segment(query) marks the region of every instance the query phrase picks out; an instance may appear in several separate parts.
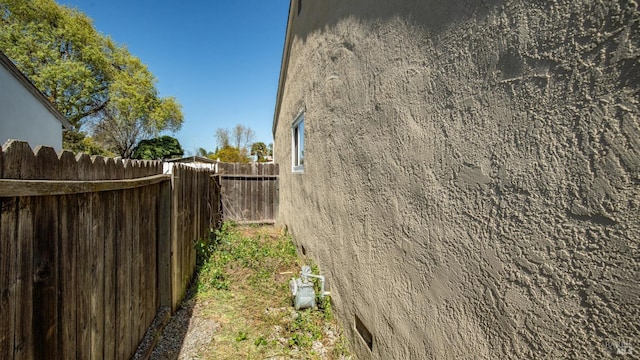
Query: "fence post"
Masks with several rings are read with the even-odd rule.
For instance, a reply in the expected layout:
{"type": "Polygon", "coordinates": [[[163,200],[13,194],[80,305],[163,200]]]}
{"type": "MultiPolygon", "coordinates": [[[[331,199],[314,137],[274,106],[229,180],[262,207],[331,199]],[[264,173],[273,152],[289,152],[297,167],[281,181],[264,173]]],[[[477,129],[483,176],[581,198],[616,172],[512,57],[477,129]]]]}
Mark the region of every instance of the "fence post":
{"type": "Polygon", "coordinates": [[[160,189],[157,230],[158,234],[157,254],[158,258],[158,299],[160,307],[172,307],[172,287],[171,264],[171,244],[172,222],[172,200],[171,181],[166,181],[160,184],[160,189]]]}

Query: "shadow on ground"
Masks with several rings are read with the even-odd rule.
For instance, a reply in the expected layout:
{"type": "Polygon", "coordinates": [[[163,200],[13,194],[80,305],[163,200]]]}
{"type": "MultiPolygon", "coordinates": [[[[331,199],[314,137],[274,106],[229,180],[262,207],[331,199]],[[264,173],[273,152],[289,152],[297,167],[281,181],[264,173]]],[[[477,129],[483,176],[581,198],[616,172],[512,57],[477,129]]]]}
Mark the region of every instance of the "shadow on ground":
{"type": "Polygon", "coordinates": [[[189,289],[185,298],[175,313],[172,317],[168,308],[161,309],[138,349],[133,359],[138,360],[150,359],[155,360],[177,360],[196,359],[203,348],[209,344],[220,327],[218,323],[210,319],[205,319],[199,315],[202,306],[197,303],[195,295],[198,282],[197,273],[189,289]]]}

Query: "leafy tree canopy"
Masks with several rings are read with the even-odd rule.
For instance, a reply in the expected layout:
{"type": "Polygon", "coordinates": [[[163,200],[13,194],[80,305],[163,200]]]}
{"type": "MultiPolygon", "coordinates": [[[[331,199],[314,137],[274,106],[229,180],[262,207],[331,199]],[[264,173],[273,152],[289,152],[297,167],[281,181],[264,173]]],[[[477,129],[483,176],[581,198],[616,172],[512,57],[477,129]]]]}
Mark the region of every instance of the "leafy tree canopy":
{"type": "Polygon", "coordinates": [[[109,39],[98,33],[93,27],[91,20],[79,11],[60,6],[51,0],[0,0],[0,12],[2,28],[0,32],[0,48],[33,83],[47,96],[75,127],[79,128],[82,120],[98,113],[104,109],[109,98],[108,90],[115,71],[110,54],[117,46],[109,39]]]}
{"type": "MultiPolygon", "coordinates": [[[[0,48],[32,81],[59,110],[64,114],[74,127],[74,131],[89,130],[93,132],[92,140],[124,157],[129,157],[135,144],[141,139],[156,136],[163,131],[176,131],[182,126],[183,118],[180,105],[173,97],[164,98],[160,97],[155,86],[156,80],[143,63],[123,46],[115,44],[112,40],[96,31],[90,19],[78,10],[59,5],[52,0],[0,0],[0,48]]],[[[65,143],[66,148],[79,145],[65,143]]]]}
{"type": "Polygon", "coordinates": [[[221,162],[234,163],[248,163],[252,160],[248,156],[237,148],[229,145],[228,145],[221,148],[213,154],[208,156],[210,158],[216,160],[220,160],[221,162]]]}
{"type": "Polygon", "coordinates": [[[63,131],[63,140],[66,145],[66,149],[74,152],[75,153],[85,153],[91,155],[99,155],[101,156],[112,157],[116,155],[114,153],[106,149],[96,142],[93,138],[89,136],[85,133],[81,131],[63,131]]]}
{"type": "Polygon", "coordinates": [[[255,155],[257,159],[258,162],[262,162],[266,161],[265,156],[269,155],[269,151],[266,144],[263,142],[257,142],[252,144],[251,151],[251,155],[255,155]]]}
{"type": "Polygon", "coordinates": [[[133,159],[152,160],[159,160],[182,156],[184,152],[179,142],[176,138],[169,136],[164,136],[140,141],[133,151],[132,157],[133,159]]]}
{"type": "MultiPolygon", "coordinates": [[[[205,148],[199,147],[196,151],[196,155],[198,156],[205,157],[209,157],[213,156],[214,153],[207,150],[205,148]]],[[[219,149],[216,149],[216,153],[218,150],[219,149]]]]}

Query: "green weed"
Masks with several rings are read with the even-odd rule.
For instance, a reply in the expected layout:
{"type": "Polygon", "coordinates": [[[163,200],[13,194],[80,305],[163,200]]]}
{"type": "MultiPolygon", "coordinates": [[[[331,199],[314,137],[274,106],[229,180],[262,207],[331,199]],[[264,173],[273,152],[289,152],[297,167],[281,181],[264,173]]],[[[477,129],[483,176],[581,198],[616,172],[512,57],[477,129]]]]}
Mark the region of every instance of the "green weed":
{"type": "Polygon", "coordinates": [[[247,340],[247,332],[243,331],[240,331],[236,337],[235,340],[238,342],[242,341],[247,340]]]}
{"type": "MultiPolygon", "coordinates": [[[[332,359],[348,356],[347,344],[333,315],[329,297],[317,298],[318,308],[295,311],[291,305],[288,281],[292,276],[298,276],[302,263],[298,258],[290,235],[284,234],[273,227],[239,226],[233,223],[225,222],[220,229],[212,232],[210,238],[196,244],[199,268],[196,299],[213,304],[208,309],[211,317],[221,324],[221,328],[211,346],[203,352],[203,358],[220,359],[251,358],[267,358],[275,356],[292,356],[297,358],[318,359],[320,355],[313,353],[314,342],[321,342],[332,359]]],[[[311,264],[315,274],[319,273],[317,266],[311,264]]],[[[316,293],[320,291],[318,283],[316,293]]]]}
{"type": "Polygon", "coordinates": [[[260,336],[254,341],[254,345],[257,346],[263,346],[268,345],[268,341],[262,336],[260,336]]]}

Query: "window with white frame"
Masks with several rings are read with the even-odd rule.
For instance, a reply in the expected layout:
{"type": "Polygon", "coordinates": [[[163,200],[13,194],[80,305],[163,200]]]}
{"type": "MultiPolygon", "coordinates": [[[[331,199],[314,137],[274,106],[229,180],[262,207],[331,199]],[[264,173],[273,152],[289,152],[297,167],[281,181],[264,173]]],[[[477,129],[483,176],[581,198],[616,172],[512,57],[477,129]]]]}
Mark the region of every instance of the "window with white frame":
{"type": "Polygon", "coordinates": [[[304,167],[304,113],[299,114],[293,122],[292,129],[292,170],[295,172],[302,172],[304,167]]]}

